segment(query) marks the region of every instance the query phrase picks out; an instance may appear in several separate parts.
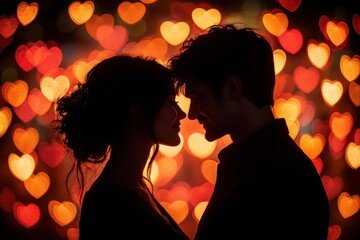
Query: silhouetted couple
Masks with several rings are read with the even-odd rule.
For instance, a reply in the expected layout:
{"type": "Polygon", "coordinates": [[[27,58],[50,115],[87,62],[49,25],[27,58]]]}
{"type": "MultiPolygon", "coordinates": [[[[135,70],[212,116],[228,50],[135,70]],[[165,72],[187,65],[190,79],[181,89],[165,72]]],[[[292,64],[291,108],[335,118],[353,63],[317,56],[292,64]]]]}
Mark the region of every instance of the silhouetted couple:
{"type": "Polygon", "coordinates": [[[190,99],[188,118],[199,122],[205,130],[205,139],[213,141],[229,134],[233,142],[220,151],[216,182],[213,193],[198,225],[195,239],[304,239],[327,240],[329,217],[328,200],[320,177],[313,163],[291,137],[284,119],[275,119],[272,109],[274,103],[273,94],[275,79],[273,52],[269,42],[253,29],[228,25],[214,25],[205,33],[186,41],[178,54],[171,58],[167,67],[150,58],[126,55],[113,56],[100,62],[89,72],[85,83],[80,83],[74,91],[58,100],[55,130],[71,151],[84,196],[82,204],[79,227],[81,239],[167,239],[190,239],[153,195],[150,177],[150,169],[160,144],[175,146],[179,144],[180,121],[186,117],[175,100],[176,95],[181,93],[190,99]],[[105,167],[89,190],[85,191],[84,165],[106,163],[105,167]],[[148,177],[142,175],[147,165],[148,177]]]}

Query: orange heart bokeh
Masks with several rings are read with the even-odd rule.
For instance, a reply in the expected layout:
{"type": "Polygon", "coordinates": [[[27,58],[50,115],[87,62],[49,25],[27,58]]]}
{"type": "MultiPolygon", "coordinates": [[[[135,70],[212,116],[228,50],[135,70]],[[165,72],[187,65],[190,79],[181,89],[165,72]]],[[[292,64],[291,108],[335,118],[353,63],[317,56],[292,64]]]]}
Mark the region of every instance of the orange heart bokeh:
{"type": "Polygon", "coordinates": [[[37,199],[38,199],[44,195],[48,189],[50,185],[50,179],[49,175],[44,172],[40,172],[36,174],[32,174],[28,179],[24,181],[24,184],[26,189],[31,195],[37,199]]]}
{"type": "Polygon", "coordinates": [[[12,120],[12,112],[10,108],[6,106],[4,106],[0,108],[0,137],[2,137],[7,131],[8,127],[9,127],[12,120]]]}
{"type": "Polygon", "coordinates": [[[75,24],[79,25],[83,24],[90,19],[94,12],[95,8],[95,6],[93,2],[91,1],[79,2],[81,1],[75,1],[69,4],[68,11],[70,17],[75,24]]]}
{"type": "Polygon", "coordinates": [[[39,139],[39,133],[37,129],[33,127],[24,128],[20,127],[16,127],[13,133],[13,141],[17,149],[24,154],[26,153],[30,153],[34,150],[38,143],[39,139]]]}
{"type": "Polygon", "coordinates": [[[351,131],[353,127],[354,121],[352,115],[348,112],[341,113],[339,112],[333,112],[330,117],[330,128],[334,134],[339,140],[343,140],[348,136],[351,131]]]}
{"type": "Polygon", "coordinates": [[[13,82],[6,81],[2,86],[1,92],[3,97],[8,103],[14,107],[17,107],[21,105],[25,100],[27,96],[28,92],[28,85],[25,81],[21,80],[17,80],[13,82]]]}
{"type": "Polygon", "coordinates": [[[277,37],[281,36],[287,29],[289,23],[288,19],[286,15],[282,10],[278,9],[275,9],[270,12],[265,12],[262,17],[262,21],[266,29],[273,35],[277,37]]]}
{"type": "Polygon", "coordinates": [[[336,46],[339,46],[344,43],[347,38],[349,33],[349,29],[346,23],[342,21],[337,23],[336,21],[328,21],[326,24],[325,28],[327,35],[332,43],[336,46]]]}
{"type": "Polygon", "coordinates": [[[204,160],[201,165],[201,172],[205,179],[209,182],[215,185],[217,174],[218,161],[210,159],[206,159],[208,160],[204,160]]]}
{"type": "Polygon", "coordinates": [[[358,84],[355,82],[351,82],[349,85],[349,90],[348,88],[349,96],[352,102],[356,107],[360,106],[360,84],[358,84]]]}
{"type": "Polygon", "coordinates": [[[184,220],[187,216],[189,211],[189,207],[185,201],[181,200],[178,200],[171,203],[163,202],[161,202],[161,204],[169,213],[174,219],[175,220],[177,224],[179,224],[184,221],[184,220]]]}
{"type": "Polygon", "coordinates": [[[67,201],[59,202],[55,200],[51,200],[48,204],[48,210],[51,217],[58,225],[62,226],[62,227],[67,225],[72,222],[75,218],[77,213],[77,209],[73,202],[67,201]]]}
{"type": "Polygon", "coordinates": [[[136,23],[142,19],[146,12],[146,8],[144,4],[140,2],[134,2],[134,3],[126,1],[123,1],[118,5],[117,12],[121,19],[126,22],[126,23],[131,25],[136,23]]]}
{"type": "Polygon", "coordinates": [[[23,26],[27,26],[28,25],[34,20],[38,13],[39,7],[38,3],[36,2],[28,3],[24,1],[23,1],[19,3],[17,7],[17,16],[19,21],[23,26]]]}
{"type": "Polygon", "coordinates": [[[340,213],[343,218],[348,218],[352,216],[358,212],[360,208],[360,196],[358,195],[350,195],[350,194],[346,192],[342,192],[339,196],[337,202],[338,208],[340,213]]]}
{"type": "Polygon", "coordinates": [[[342,55],[340,59],[340,68],[341,72],[346,79],[351,82],[355,80],[360,74],[360,56],[358,55],[351,57],[347,55],[342,55]]]}
{"type": "Polygon", "coordinates": [[[313,135],[306,133],[300,137],[300,141],[299,145],[302,150],[307,154],[310,159],[313,159],[317,157],[323,151],[325,144],[325,140],[324,136],[320,134],[315,134],[313,135]]]}

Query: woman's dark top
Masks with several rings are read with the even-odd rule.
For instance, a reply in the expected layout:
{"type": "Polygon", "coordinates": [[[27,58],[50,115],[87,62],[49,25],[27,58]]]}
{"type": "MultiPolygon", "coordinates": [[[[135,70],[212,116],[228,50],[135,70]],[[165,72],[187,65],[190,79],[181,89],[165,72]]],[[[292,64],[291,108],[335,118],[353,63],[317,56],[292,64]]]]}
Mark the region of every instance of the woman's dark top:
{"type": "Polygon", "coordinates": [[[313,240],[327,240],[329,221],[329,205],[326,193],[319,175],[313,163],[290,136],[284,119],[277,119],[242,141],[231,144],[220,152],[218,156],[220,161],[217,172],[217,179],[212,196],[200,221],[195,238],[196,240],[213,239],[261,239],[302,240],[306,239],[313,240]]]}
{"type": "Polygon", "coordinates": [[[178,240],[189,239],[177,224],[156,199],[152,198],[161,212],[162,216],[156,211],[140,189],[123,187],[106,183],[103,183],[98,185],[94,185],[85,195],[82,206],[79,226],[80,230],[80,240],[104,239],[139,239],[178,240]]]}

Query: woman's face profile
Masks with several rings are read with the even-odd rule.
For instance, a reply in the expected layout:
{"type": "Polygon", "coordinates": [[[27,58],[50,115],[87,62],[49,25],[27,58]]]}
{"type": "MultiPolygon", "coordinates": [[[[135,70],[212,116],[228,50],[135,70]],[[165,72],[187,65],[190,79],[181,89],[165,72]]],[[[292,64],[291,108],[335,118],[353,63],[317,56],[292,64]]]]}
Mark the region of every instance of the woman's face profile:
{"type": "Polygon", "coordinates": [[[158,113],[155,117],[153,127],[156,138],[160,144],[171,146],[175,146],[179,144],[181,140],[179,136],[180,126],[180,120],[185,118],[186,116],[185,112],[181,109],[175,100],[175,95],[169,95],[162,107],[158,113]]]}

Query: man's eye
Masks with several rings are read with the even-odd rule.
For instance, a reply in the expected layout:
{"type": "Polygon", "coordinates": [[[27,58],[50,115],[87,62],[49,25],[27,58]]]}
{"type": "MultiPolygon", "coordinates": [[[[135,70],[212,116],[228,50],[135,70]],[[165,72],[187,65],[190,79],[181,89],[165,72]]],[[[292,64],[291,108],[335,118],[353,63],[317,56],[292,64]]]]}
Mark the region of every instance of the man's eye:
{"type": "Polygon", "coordinates": [[[176,101],[174,97],[172,97],[168,99],[168,103],[171,104],[176,104],[179,102],[177,101],[176,101]]]}
{"type": "Polygon", "coordinates": [[[199,98],[198,96],[191,95],[193,96],[189,97],[191,101],[196,102],[200,99],[199,98]]]}
{"type": "Polygon", "coordinates": [[[178,101],[172,100],[171,103],[174,104],[178,104],[178,101]]]}

